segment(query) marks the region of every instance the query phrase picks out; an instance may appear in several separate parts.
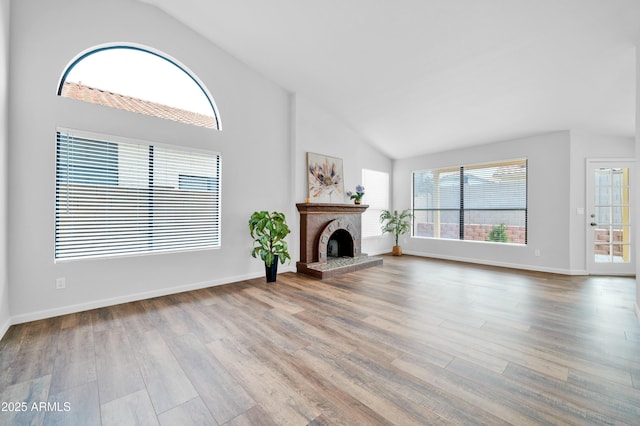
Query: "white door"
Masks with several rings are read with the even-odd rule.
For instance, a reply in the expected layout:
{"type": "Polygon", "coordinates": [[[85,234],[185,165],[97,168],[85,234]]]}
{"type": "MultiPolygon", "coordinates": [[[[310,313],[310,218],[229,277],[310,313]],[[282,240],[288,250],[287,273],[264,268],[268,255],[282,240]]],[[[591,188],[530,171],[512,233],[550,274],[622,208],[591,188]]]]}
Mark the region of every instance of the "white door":
{"type": "Polygon", "coordinates": [[[630,185],[633,172],[633,162],[625,161],[587,160],[587,167],[587,265],[589,274],[633,275],[635,271],[635,247],[631,220],[632,216],[631,209],[632,203],[630,185]]]}

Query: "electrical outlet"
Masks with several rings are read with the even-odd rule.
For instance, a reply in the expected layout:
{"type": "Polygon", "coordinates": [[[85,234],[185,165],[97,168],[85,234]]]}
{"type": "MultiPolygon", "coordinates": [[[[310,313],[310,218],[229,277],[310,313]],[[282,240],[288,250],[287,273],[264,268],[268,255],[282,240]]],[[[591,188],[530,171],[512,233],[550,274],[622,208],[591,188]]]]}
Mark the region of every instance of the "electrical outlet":
{"type": "Polygon", "coordinates": [[[56,289],[62,289],[66,288],[66,279],[63,277],[56,279],[56,289]]]}
{"type": "Polygon", "coordinates": [[[540,249],[535,249],[534,254],[536,257],[540,257],[541,254],[540,249]]]}

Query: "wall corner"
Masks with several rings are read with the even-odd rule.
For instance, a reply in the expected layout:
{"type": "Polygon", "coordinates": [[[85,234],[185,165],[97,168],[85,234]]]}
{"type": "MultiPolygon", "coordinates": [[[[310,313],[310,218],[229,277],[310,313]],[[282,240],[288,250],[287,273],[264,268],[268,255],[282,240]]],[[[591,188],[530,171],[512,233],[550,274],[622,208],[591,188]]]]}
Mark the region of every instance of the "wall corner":
{"type": "MultiPolygon", "coordinates": [[[[636,131],[635,138],[635,148],[636,170],[640,170],[640,167],[638,167],[640,150],[640,55],[637,53],[640,48],[640,40],[637,41],[635,50],[636,56],[636,120],[635,127],[636,131]]],[[[637,272],[640,270],[640,252],[636,249],[636,295],[635,312],[638,319],[640,322],[640,273],[637,272]]],[[[637,225],[640,221],[640,214],[637,213],[640,211],[640,200],[637,196],[634,203],[636,213],[633,215],[636,223],[636,235],[635,233],[636,241],[635,247],[638,248],[638,243],[640,240],[640,227],[637,225]]],[[[636,176],[634,182],[636,188],[640,188],[640,174],[636,172],[636,176]]]]}

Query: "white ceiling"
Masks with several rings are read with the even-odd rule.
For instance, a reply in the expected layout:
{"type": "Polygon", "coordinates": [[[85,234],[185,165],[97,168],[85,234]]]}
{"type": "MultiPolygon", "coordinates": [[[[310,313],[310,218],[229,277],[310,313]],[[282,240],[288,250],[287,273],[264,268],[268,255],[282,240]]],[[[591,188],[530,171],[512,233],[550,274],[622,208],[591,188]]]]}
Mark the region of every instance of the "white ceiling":
{"type": "Polygon", "coordinates": [[[340,118],[393,159],[558,130],[576,129],[597,133],[631,137],[635,135],[635,44],[640,41],[640,0],[222,0],[140,0],[158,6],[283,87],[305,96],[340,118]]]}

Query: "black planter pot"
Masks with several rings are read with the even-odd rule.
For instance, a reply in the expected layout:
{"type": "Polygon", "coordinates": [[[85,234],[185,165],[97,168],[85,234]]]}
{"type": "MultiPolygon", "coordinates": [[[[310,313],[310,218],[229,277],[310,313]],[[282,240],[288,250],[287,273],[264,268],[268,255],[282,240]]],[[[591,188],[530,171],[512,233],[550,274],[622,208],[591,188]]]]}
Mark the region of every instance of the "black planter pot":
{"type": "Polygon", "coordinates": [[[266,281],[269,282],[274,282],[276,281],[277,273],[278,261],[278,257],[276,254],[272,265],[270,266],[265,265],[266,281]]]}

